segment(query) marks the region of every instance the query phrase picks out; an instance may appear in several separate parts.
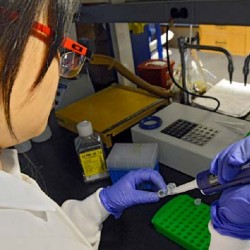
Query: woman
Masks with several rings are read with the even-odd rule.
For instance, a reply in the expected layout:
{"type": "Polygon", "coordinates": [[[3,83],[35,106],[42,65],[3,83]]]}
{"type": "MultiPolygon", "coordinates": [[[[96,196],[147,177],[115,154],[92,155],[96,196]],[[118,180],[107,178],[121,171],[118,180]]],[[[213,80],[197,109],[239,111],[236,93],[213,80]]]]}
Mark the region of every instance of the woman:
{"type": "MultiPolygon", "coordinates": [[[[112,186],[101,189],[83,201],[68,200],[60,207],[42,192],[33,179],[20,173],[16,150],[4,149],[39,135],[44,131],[56,92],[59,74],[75,74],[79,70],[62,69],[58,51],[61,45],[80,54],[89,54],[79,45],[63,36],[75,10],[78,6],[76,0],[0,0],[0,26],[1,30],[0,43],[0,136],[0,219],[1,223],[0,232],[1,249],[8,250],[23,249],[27,250],[40,249],[54,250],[69,249],[97,249],[99,244],[102,222],[111,214],[118,218],[126,208],[140,203],[157,202],[159,199],[156,193],[136,190],[136,185],[144,181],[151,181],[157,189],[165,189],[166,185],[159,173],[152,170],[142,170],[131,172],[112,186]]],[[[238,190],[230,190],[223,194],[222,198],[213,207],[211,230],[212,236],[211,249],[249,249],[249,236],[245,233],[242,241],[242,232],[250,220],[248,213],[249,207],[247,194],[242,204],[243,211],[245,217],[237,216],[230,217],[231,213],[237,214],[238,208],[226,198],[236,196],[238,190]],[[242,228],[235,235],[234,232],[238,226],[242,228]],[[230,211],[226,216],[222,211],[230,211]]],[[[225,158],[225,154],[219,154],[217,158],[212,165],[217,167],[211,170],[219,174],[221,166],[227,168],[227,164],[216,164],[225,158]]],[[[246,194],[245,189],[240,194],[246,194]]]]}
{"type": "Polygon", "coordinates": [[[33,249],[97,249],[99,244],[101,227],[103,221],[112,213],[117,219],[125,208],[140,203],[155,202],[159,200],[157,193],[136,190],[136,184],[145,181],[151,181],[157,189],[165,189],[166,185],[159,173],[152,170],[143,170],[132,172],[112,186],[99,190],[94,194],[83,201],[77,201],[71,200],[67,201],[60,207],[45,195],[31,178],[21,174],[16,151],[6,148],[22,142],[41,134],[45,129],[53,103],[59,78],[59,73],[64,74],[74,73],[74,69],[69,67],[66,71],[60,63],[59,49],[62,45],[74,51],[82,51],[82,46],[64,37],[65,30],[72,19],[74,12],[78,6],[76,0],[0,0],[0,25],[1,29],[0,46],[0,89],[1,93],[0,104],[0,146],[1,150],[0,159],[0,219],[1,223],[0,232],[1,249],[33,249]]]}

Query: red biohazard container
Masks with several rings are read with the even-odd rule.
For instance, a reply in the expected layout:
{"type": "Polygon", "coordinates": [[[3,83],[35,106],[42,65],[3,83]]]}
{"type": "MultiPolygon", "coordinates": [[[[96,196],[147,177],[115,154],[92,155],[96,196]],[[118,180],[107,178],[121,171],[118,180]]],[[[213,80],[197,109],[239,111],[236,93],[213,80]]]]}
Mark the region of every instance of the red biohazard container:
{"type": "MultiPolygon", "coordinates": [[[[170,78],[169,72],[167,64],[167,61],[159,59],[151,59],[146,61],[145,61],[137,66],[137,73],[141,78],[150,83],[154,85],[163,87],[167,89],[171,88],[172,82],[170,78]]],[[[171,70],[173,73],[173,68],[175,63],[172,59],[170,62],[171,70]]]]}

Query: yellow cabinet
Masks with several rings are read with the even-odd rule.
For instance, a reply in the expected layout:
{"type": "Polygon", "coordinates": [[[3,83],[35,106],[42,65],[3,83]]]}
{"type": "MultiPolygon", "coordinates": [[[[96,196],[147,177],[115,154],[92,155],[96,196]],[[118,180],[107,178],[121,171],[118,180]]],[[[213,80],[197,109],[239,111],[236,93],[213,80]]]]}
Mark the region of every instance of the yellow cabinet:
{"type": "Polygon", "coordinates": [[[246,55],[250,54],[250,27],[246,27],[246,55]]]}
{"type": "MultiPolygon", "coordinates": [[[[200,39],[200,44],[204,45],[208,45],[222,47],[228,50],[231,54],[244,56],[248,53],[247,50],[250,51],[250,43],[248,48],[246,45],[247,43],[247,31],[248,27],[242,26],[234,26],[212,25],[200,25],[199,27],[200,39]]],[[[249,32],[249,42],[250,40],[250,29],[249,32]]]]}

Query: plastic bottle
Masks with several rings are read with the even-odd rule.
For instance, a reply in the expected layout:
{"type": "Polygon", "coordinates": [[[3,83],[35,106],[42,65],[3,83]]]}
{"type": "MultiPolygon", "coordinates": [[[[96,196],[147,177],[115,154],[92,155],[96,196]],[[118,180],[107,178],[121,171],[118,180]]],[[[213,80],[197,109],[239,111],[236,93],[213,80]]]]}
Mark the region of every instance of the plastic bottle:
{"type": "Polygon", "coordinates": [[[102,142],[99,135],[93,132],[92,124],[88,121],[84,121],[77,124],[77,129],[79,136],[74,140],[76,150],[80,164],[83,170],[83,176],[85,182],[89,182],[104,178],[109,176],[107,170],[104,151],[102,142]]]}

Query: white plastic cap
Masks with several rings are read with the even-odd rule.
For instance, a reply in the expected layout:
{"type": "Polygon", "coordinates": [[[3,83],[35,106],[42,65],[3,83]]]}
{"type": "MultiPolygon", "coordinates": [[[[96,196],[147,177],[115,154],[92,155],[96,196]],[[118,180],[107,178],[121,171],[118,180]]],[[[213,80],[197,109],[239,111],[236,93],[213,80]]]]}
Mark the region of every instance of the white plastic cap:
{"type": "Polygon", "coordinates": [[[91,136],[89,135],[93,134],[93,130],[91,122],[87,121],[84,121],[77,124],[77,129],[79,136],[83,137],[87,136],[91,136]]]}
{"type": "Polygon", "coordinates": [[[30,149],[31,151],[32,145],[30,141],[31,140],[26,140],[28,141],[25,141],[19,144],[17,144],[13,147],[19,152],[17,153],[24,153],[29,151],[30,149]]]}

